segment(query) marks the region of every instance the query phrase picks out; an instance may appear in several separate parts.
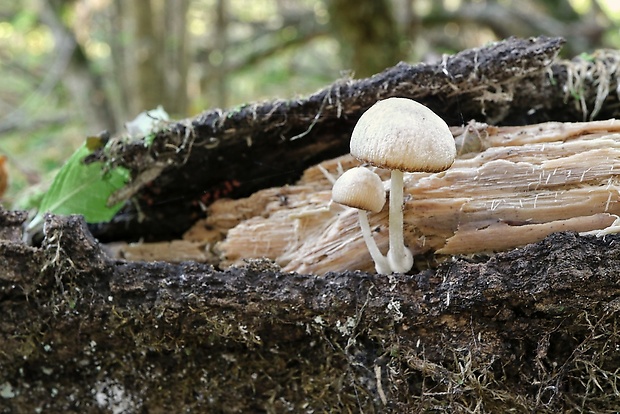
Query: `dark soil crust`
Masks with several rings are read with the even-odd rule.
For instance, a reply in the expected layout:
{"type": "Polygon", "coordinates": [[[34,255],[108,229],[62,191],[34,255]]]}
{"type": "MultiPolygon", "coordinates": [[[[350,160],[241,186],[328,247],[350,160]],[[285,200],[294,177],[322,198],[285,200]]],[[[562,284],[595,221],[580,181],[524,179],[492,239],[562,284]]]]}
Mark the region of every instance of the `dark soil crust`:
{"type": "MultiPolygon", "coordinates": [[[[345,412],[415,412],[421,410],[447,412],[507,412],[555,412],[580,408],[597,412],[612,410],[616,403],[620,340],[617,329],[620,262],[619,237],[581,237],[571,233],[557,233],[538,243],[491,257],[460,258],[420,274],[384,276],[354,272],[319,276],[280,273],[270,262],[257,261],[223,272],[201,264],[135,263],[110,260],[79,217],[49,217],[42,247],[29,247],[11,240],[0,242],[0,265],[5,270],[0,278],[0,350],[0,387],[2,412],[109,412],[126,407],[129,412],[345,412]]],[[[13,213],[4,213],[5,222],[13,220],[13,213]]]]}

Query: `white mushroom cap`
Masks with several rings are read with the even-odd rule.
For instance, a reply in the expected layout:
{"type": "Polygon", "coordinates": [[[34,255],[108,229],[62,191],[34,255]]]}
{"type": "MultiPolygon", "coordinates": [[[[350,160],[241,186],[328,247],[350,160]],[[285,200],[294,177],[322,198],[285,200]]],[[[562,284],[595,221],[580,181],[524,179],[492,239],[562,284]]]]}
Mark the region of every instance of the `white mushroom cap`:
{"type": "Polygon", "coordinates": [[[334,184],[332,190],[332,200],[338,203],[363,210],[374,212],[378,212],[382,210],[386,200],[386,192],[379,176],[375,173],[363,167],[355,167],[348,170],[341,175],[334,184]]]}
{"type": "Polygon", "coordinates": [[[455,141],[446,123],[437,115],[425,106],[410,99],[402,98],[389,98],[378,102],[371,107],[361,116],[352,133],[350,145],[350,151],[352,155],[361,160],[382,168],[411,172],[437,172],[445,170],[451,166],[456,156],[455,141]]]}

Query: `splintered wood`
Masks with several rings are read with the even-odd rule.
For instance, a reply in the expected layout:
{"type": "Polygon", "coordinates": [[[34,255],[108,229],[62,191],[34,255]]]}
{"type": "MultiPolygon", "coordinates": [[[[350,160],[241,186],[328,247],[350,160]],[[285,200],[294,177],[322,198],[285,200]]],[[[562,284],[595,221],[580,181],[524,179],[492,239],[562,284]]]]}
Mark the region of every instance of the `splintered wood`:
{"type": "MultiPolygon", "coordinates": [[[[521,127],[497,127],[475,124],[453,130],[459,149],[459,157],[448,171],[436,174],[405,174],[405,242],[415,255],[431,252],[447,255],[506,250],[539,240],[554,232],[568,230],[583,232],[602,230],[612,225],[620,212],[617,174],[620,169],[620,122],[612,120],[586,123],[550,123],[521,127]]],[[[297,185],[259,191],[247,199],[218,201],[211,206],[206,224],[226,235],[225,239],[216,245],[223,266],[241,264],[245,259],[265,257],[273,260],[285,270],[320,274],[348,269],[372,270],[374,266],[361,236],[355,210],[330,203],[331,179],[359,163],[349,155],[309,168],[297,185]]],[[[387,205],[381,213],[369,215],[373,235],[384,254],[388,247],[388,219],[387,205]]],[[[376,170],[386,180],[389,176],[387,171],[376,170]]]]}
{"type": "MultiPolygon", "coordinates": [[[[520,127],[496,127],[473,123],[453,130],[459,154],[453,166],[447,171],[436,174],[421,173],[405,174],[404,230],[406,243],[415,256],[424,254],[451,255],[505,250],[537,241],[554,232],[570,230],[600,235],[618,230],[620,210],[617,173],[620,169],[620,121],[610,120],[584,123],[549,123],[520,127]]],[[[332,182],[344,171],[360,163],[347,154],[308,169],[296,185],[262,190],[245,199],[217,201],[210,206],[207,218],[199,222],[185,234],[184,241],[199,246],[202,251],[194,259],[225,267],[260,258],[272,259],[286,271],[317,274],[354,269],[372,271],[374,267],[361,235],[356,211],[330,202],[332,182]]],[[[388,248],[388,206],[382,212],[368,215],[373,235],[384,255],[388,248]]],[[[129,259],[140,259],[144,250],[143,246],[125,246],[122,256],[129,259]]],[[[388,189],[389,171],[377,169],[388,189]]],[[[186,245],[182,259],[188,259],[186,245]]]]}

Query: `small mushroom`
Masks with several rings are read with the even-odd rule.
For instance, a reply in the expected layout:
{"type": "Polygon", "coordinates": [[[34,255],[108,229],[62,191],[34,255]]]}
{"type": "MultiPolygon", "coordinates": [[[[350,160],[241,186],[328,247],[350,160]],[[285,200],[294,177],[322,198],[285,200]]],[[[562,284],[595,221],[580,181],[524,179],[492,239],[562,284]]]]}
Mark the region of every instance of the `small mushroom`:
{"type": "Polygon", "coordinates": [[[358,217],[363,238],[374,262],[377,273],[386,274],[391,273],[391,269],[388,264],[387,258],[381,254],[372,236],[367,215],[367,211],[376,212],[380,212],[385,204],[386,200],[386,193],[381,180],[377,174],[363,167],[354,167],[343,173],[335,182],[332,189],[332,200],[337,203],[358,209],[358,217]]]}
{"type": "Polygon", "coordinates": [[[404,246],[403,225],[403,172],[438,172],[448,169],[454,161],[456,154],[455,141],[446,123],[432,111],[420,103],[404,98],[389,98],[378,102],[368,109],[359,119],[352,133],[350,148],[351,154],[362,161],[367,162],[378,167],[391,170],[389,216],[389,250],[387,256],[389,265],[394,272],[408,272],[414,264],[411,251],[404,246]]]}

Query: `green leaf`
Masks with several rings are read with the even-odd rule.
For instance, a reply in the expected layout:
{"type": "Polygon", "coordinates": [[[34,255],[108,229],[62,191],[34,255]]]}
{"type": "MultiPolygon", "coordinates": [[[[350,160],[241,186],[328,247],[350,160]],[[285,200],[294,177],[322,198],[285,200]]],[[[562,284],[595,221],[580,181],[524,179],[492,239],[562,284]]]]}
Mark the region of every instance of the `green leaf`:
{"type": "Polygon", "coordinates": [[[44,214],[48,212],[61,215],[80,214],[84,216],[86,221],[90,223],[105,222],[111,220],[122,206],[123,201],[111,206],[106,205],[110,195],[124,186],[129,178],[129,171],[124,168],[118,167],[103,173],[103,164],[99,162],[84,165],[83,160],[90,152],[85,143],[74,152],[74,153],[61,168],[41,202],[38,213],[29,224],[28,230],[36,230],[42,225],[44,214]]]}

